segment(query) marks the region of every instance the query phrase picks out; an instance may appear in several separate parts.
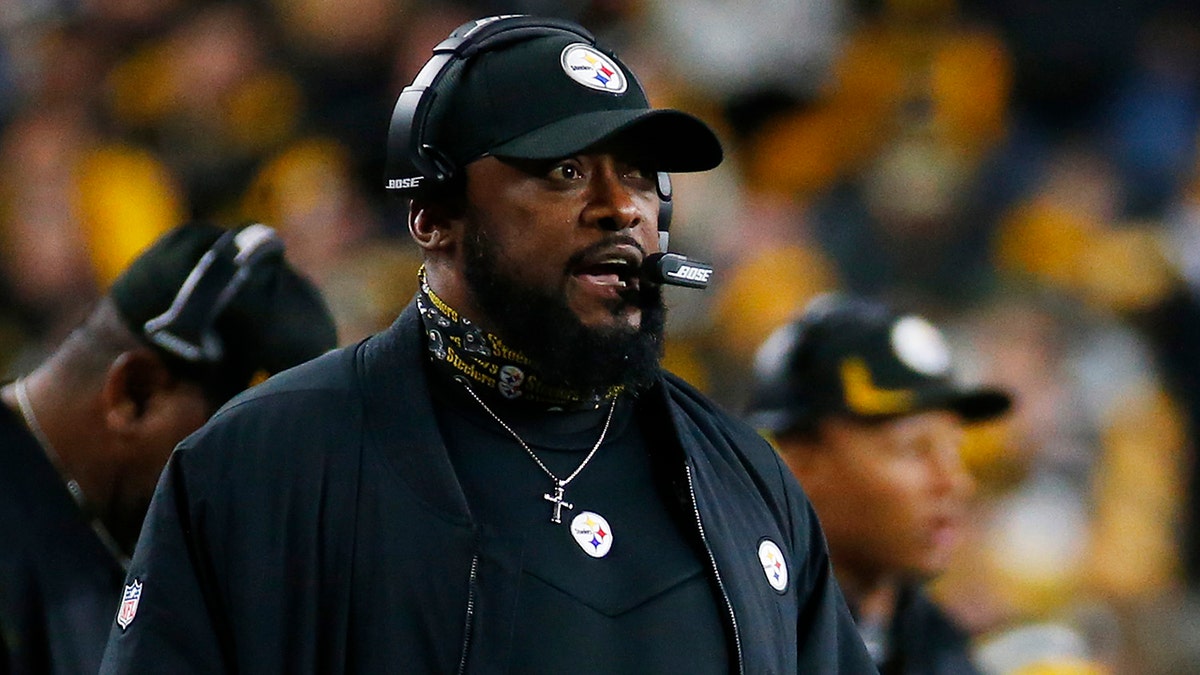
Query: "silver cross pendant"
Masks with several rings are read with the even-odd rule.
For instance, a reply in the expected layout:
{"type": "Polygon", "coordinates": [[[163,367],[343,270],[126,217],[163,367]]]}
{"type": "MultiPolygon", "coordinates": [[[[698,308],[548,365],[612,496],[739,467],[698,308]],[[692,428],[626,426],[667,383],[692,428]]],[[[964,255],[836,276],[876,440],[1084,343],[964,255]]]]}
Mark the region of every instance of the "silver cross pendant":
{"type": "Polygon", "coordinates": [[[543,495],[544,499],[553,503],[553,510],[551,518],[551,522],[556,523],[561,523],[561,513],[563,508],[572,509],[574,505],[564,500],[564,485],[560,482],[555,485],[553,494],[548,493],[543,495]]]}

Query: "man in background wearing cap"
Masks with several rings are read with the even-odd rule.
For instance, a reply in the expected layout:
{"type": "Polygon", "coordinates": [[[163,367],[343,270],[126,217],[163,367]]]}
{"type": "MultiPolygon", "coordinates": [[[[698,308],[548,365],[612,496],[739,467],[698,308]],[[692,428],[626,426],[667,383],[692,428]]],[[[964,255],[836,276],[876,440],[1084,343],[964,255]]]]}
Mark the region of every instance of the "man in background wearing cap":
{"type": "Polygon", "coordinates": [[[83,324],[35,371],[0,389],[0,591],[0,673],[94,673],[98,670],[110,624],[121,603],[123,578],[157,479],[175,444],[198,427],[232,394],[245,388],[258,373],[274,373],[337,347],[333,320],[314,287],[285,263],[281,244],[270,228],[256,224],[229,232],[212,225],[191,222],[168,232],[138,257],[119,278],[83,324]]]}
{"type": "Polygon", "coordinates": [[[855,614],[860,630],[881,673],[943,675],[978,672],[970,660],[967,636],[921,592],[920,584],[945,570],[974,485],[959,456],[965,423],[993,418],[1006,412],[1011,403],[1008,394],[994,389],[964,389],[952,379],[950,356],[940,332],[918,315],[899,316],[883,305],[850,296],[827,295],[817,299],[801,317],[776,331],[759,349],[749,421],[770,436],[812,500],[827,537],[835,573],[855,614]]]}
{"type": "Polygon", "coordinates": [[[701,171],[721,162],[721,146],[707,125],[678,111],[652,110],[631,73],[575,24],[509,16],[474,22],[456,32],[398,101],[390,147],[400,155],[385,184],[411,200],[408,228],[425,255],[418,294],[390,329],[249,391],[178,448],[158,489],[128,581],[142,586],[137,616],[113,628],[103,672],[184,672],[611,673],[862,673],[874,670],[834,580],[817,522],[797,482],[761,436],[658,367],[664,317],[660,285],[639,275],[659,246],[659,171],[701,171]]]}

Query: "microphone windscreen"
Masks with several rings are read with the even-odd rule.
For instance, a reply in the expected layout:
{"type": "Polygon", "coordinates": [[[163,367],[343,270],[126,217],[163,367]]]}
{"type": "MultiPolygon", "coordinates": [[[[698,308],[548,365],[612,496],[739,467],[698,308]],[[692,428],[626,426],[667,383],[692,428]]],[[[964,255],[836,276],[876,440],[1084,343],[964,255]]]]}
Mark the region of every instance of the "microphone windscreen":
{"type": "Polygon", "coordinates": [[[681,255],[673,253],[655,253],[646,257],[640,271],[641,278],[647,282],[661,285],[665,284],[702,289],[707,287],[714,271],[711,265],[689,259],[681,255]]]}

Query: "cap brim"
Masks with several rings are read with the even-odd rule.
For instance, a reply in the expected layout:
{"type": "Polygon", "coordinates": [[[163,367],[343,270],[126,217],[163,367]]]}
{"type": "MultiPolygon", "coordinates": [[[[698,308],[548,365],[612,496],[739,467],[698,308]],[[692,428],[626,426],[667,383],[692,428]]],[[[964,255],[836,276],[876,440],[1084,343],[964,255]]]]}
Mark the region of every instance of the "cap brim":
{"type": "Polygon", "coordinates": [[[652,161],[656,170],[668,172],[689,172],[709,170],[719,165],[723,158],[723,150],[714,132],[701,120],[678,110],[666,109],[639,109],[594,111],[562,119],[493,147],[488,154],[501,158],[540,160],[567,157],[620,136],[629,136],[634,147],[645,154],[644,159],[652,161]]]}
{"type": "Polygon", "coordinates": [[[914,414],[924,410],[949,410],[959,415],[964,421],[972,423],[990,420],[1002,416],[1011,409],[1013,401],[1010,395],[998,389],[959,390],[938,388],[930,390],[919,396],[915,405],[908,411],[877,415],[864,415],[842,408],[803,412],[784,406],[756,407],[746,414],[745,421],[757,430],[778,434],[800,426],[808,416],[820,417],[843,414],[862,420],[888,419],[893,417],[914,414]]]}
{"type": "Polygon", "coordinates": [[[915,396],[913,400],[903,408],[899,408],[883,413],[864,413],[846,408],[825,410],[823,414],[834,414],[843,413],[860,420],[879,420],[915,414],[925,411],[938,410],[946,410],[956,413],[963,421],[971,423],[985,421],[999,417],[1009,411],[1012,406],[1012,397],[1002,390],[991,388],[961,389],[955,386],[939,383],[927,385],[911,391],[915,396]]]}
{"type": "Polygon", "coordinates": [[[926,401],[922,407],[929,408],[943,408],[955,412],[968,422],[980,422],[996,418],[1008,412],[1012,406],[1012,399],[1010,395],[998,389],[982,388],[970,390],[950,392],[926,401]]]}

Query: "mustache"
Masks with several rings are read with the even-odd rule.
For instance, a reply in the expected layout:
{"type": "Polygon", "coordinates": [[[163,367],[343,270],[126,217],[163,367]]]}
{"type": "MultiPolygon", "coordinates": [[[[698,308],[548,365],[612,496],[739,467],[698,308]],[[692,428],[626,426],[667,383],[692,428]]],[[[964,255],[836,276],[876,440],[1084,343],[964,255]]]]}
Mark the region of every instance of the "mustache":
{"type": "MultiPolygon", "coordinates": [[[[570,256],[564,266],[564,273],[569,274],[585,260],[599,252],[619,246],[630,246],[637,249],[644,260],[647,255],[646,248],[630,235],[617,233],[608,236],[587,246],[570,256]]],[[[644,310],[662,304],[662,294],[661,289],[650,284],[638,284],[627,288],[619,292],[619,296],[623,302],[637,307],[644,310]]]]}
{"type": "Polygon", "coordinates": [[[644,259],[647,254],[645,248],[635,239],[631,235],[617,233],[610,235],[587,246],[573,254],[566,262],[563,269],[567,274],[574,268],[580,265],[586,258],[599,252],[618,246],[630,246],[636,248],[644,259]]]}

